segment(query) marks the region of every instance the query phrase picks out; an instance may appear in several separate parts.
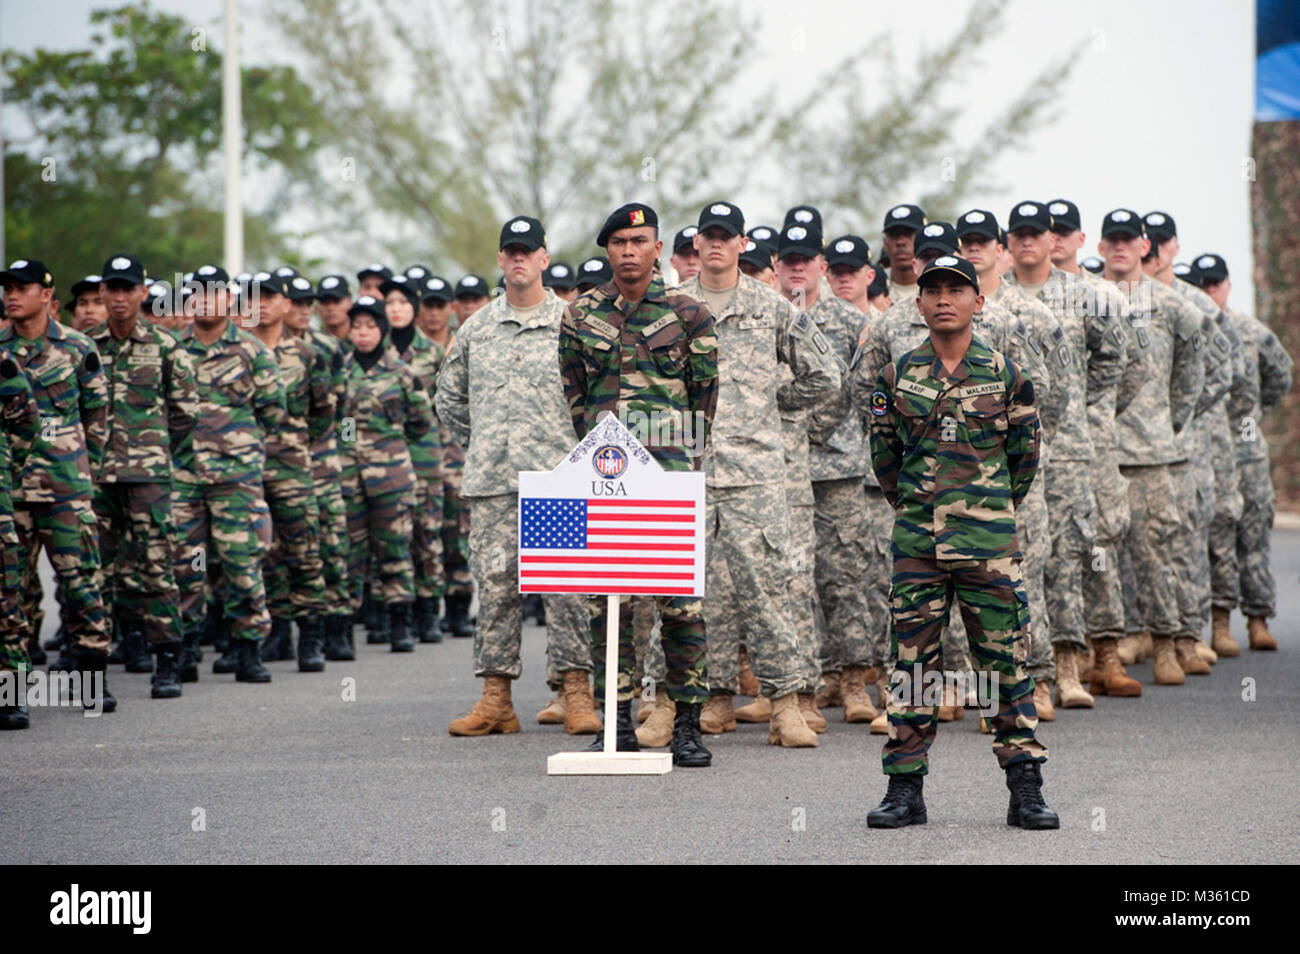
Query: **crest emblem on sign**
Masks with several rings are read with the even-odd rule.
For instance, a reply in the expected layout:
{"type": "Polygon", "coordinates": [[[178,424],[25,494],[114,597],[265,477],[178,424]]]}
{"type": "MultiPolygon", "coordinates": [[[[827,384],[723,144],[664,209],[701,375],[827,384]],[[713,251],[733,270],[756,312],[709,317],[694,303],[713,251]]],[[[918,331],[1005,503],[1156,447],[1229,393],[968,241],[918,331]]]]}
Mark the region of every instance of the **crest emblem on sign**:
{"type": "Polygon", "coordinates": [[[608,444],[602,446],[596,450],[593,456],[593,465],[597,473],[603,478],[610,479],[618,477],[626,470],[628,459],[626,452],[618,445],[608,444]]]}

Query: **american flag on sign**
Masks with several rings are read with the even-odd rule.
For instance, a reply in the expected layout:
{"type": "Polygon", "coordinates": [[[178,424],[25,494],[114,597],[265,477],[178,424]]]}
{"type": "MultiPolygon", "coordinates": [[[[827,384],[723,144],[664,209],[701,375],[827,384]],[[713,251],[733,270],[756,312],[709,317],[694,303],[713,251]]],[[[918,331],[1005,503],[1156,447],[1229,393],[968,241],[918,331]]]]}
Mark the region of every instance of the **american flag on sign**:
{"type": "Polygon", "coordinates": [[[696,500],[527,496],[520,494],[520,592],[549,592],[690,595],[696,592],[697,578],[703,575],[703,549],[696,530],[702,518],[696,500]]]}

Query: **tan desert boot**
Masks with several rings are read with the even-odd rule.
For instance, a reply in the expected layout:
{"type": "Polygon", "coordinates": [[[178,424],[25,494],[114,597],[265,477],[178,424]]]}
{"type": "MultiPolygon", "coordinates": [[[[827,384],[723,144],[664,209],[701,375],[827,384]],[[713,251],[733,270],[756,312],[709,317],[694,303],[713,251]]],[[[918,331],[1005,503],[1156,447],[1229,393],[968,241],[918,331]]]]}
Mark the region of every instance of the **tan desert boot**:
{"type": "Polygon", "coordinates": [[[1116,639],[1096,637],[1092,640],[1095,659],[1088,690],[1093,695],[1105,695],[1115,697],[1140,697],[1143,691],[1139,682],[1128,676],[1119,660],[1116,639]]]}
{"type": "Polygon", "coordinates": [[[1233,658],[1240,656],[1240,647],[1230,634],[1230,610],[1214,607],[1212,611],[1212,623],[1211,646],[1220,657],[1233,658]]]}
{"type": "Polygon", "coordinates": [[[1133,665],[1143,661],[1142,646],[1142,634],[1125,635],[1119,639],[1117,648],[1119,661],[1124,665],[1133,665]]]}
{"type": "Polygon", "coordinates": [[[583,670],[571,670],[564,673],[564,697],[566,712],[564,727],[565,733],[573,735],[587,735],[600,733],[603,723],[595,711],[593,694],[587,672],[583,670]]]}
{"type": "Polygon", "coordinates": [[[636,738],[640,746],[647,748],[657,748],[669,745],[671,741],[676,712],[676,706],[669,696],[665,687],[659,687],[656,693],[654,705],[646,722],[635,730],[636,738]]]}
{"type": "Polygon", "coordinates": [[[867,690],[867,669],[863,667],[844,667],[841,688],[845,723],[870,723],[878,714],[870,699],[867,690]]]}
{"type": "Polygon", "coordinates": [[[827,728],[827,721],[823,715],[816,706],[813,694],[809,693],[799,693],[798,698],[798,704],[806,724],[818,734],[824,734],[827,728]]]}
{"type": "Polygon", "coordinates": [[[1061,644],[1053,647],[1056,661],[1057,673],[1055,690],[1056,694],[1055,703],[1063,708],[1092,708],[1095,700],[1082,686],[1077,669],[1078,661],[1086,657],[1084,653],[1071,646],[1061,644]]]}
{"type": "Polygon", "coordinates": [[[1212,666],[1218,662],[1218,654],[1205,642],[1203,638],[1199,638],[1195,640],[1194,649],[1197,655],[1203,660],[1212,666]]]}
{"type": "Polygon", "coordinates": [[[1247,616],[1248,627],[1249,649],[1260,651],[1275,651],[1277,647],[1276,640],[1271,634],[1265,617],[1257,616],[1247,616]]]}
{"type": "Polygon", "coordinates": [[[746,648],[742,645],[739,649],[739,683],[738,688],[741,695],[756,698],[761,694],[760,688],[752,667],[746,648]]]}
{"type": "Polygon", "coordinates": [[[543,725],[549,725],[564,724],[566,716],[566,711],[564,695],[564,688],[558,689],[555,696],[543,709],[538,712],[536,719],[537,723],[543,725]]]}
{"type": "Polygon", "coordinates": [[[480,736],[498,733],[507,734],[520,732],[520,724],[512,706],[510,678],[502,676],[485,676],[482,696],[466,716],[455,720],[449,725],[449,733],[454,736],[480,736]]]}
{"type": "Polygon", "coordinates": [[[869,733],[887,735],[889,732],[889,728],[887,710],[881,710],[876,718],[871,721],[869,728],[869,733]]]}
{"type": "Polygon", "coordinates": [[[737,724],[733,704],[733,697],[729,694],[711,694],[702,707],[699,720],[701,732],[707,734],[719,734],[729,731],[735,731],[737,724]]]}
{"type": "Polygon", "coordinates": [[[942,691],[941,703],[938,707],[937,718],[939,722],[949,722],[964,719],[964,700],[960,699],[954,686],[945,685],[942,691]]]}
{"type": "Polygon", "coordinates": [[[841,674],[837,672],[825,672],[821,674],[825,686],[816,694],[815,703],[818,709],[840,707],[842,703],[842,691],[841,674]]]}
{"type": "Polygon", "coordinates": [[[1087,648],[1083,650],[1076,650],[1076,673],[1081,684],[1090,681],[1094,662],[1094,652],[1091,642],[1091,637],[1084,637],[1088,644],[1087,648]]]}
{"type": "Polygon", "coordinates": [[[1047,680],[1036,681],[1033,695],[1033,699],[1039,721],[1050,722],[1055,720],[1055,709],[1052,702],[1052,683],[1047,680]]]}
{"type": "Polygon", "coordinates": [[[1150,631],[1144,631],[1138,635],[1140,641],[1139,658],[1138,662],[1143,662],[1150,659],[1154,659],[1155,654],[1154,645],[1154,637],[1150,631]]]}
{"type": "Polygon", "coordinates": [[[819,743],[815,732],[809,728],[800,711],[797,694],[789,693],[771,701],[772,714],[769,725],[769,744],[778,744],[784,747],[818,747],[819,743]]]}
{"type": "Polygon", "coordinates": [[[1175,657],[1184,674],[1191,675],[1208,675],[1211,671],[1211,666],[1197,654],[1195,646],[1198,640],[1191,637],[1175,638],[1175,657]]]}
{"type": "Polygon", "coordinates": [[[1159,685],[1183,685],[1185,681],[1185,675],[1176,650],[1174,638],[1169,636],[1154,637],[1154,682],[1159,685]]]}
{"type": "Polygon", "coordinates": [[[738,722],[751,723],[766,723],[771,721],[772,705],[771,700],[761,696],[744,706],[735,709],[735,717],[738,722]]]}

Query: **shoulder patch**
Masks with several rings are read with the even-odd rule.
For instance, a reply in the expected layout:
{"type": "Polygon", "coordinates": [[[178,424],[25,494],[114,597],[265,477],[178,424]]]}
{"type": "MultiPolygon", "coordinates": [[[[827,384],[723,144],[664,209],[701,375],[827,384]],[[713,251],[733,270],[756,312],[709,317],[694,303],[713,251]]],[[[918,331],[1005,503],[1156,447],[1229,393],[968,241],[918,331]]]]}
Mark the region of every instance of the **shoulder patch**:
{"type": "Polygon", "coordinates": [[[797,316],[791,326],[791,334],[806,339],[812,326],[812,319],[808,313],[801,311],[797,316]]]}
{"type": "Polygon", "coordinates": [[[870,410],[873,415],[878,416],[882,416],[889,412],[889,401],[888,396],[883,390],[874,390],[870,397],[870,410]]]}
{"type": "MultiPolygon", "coordinates": [[[[641,333],[643,337],[649,338],[664,328],[676,322],[677,318],[676,314],[669,314],[662,317],[643,329],[641,333]]],[[[609,326],[612,331],[612,326],[609,326]]]]}
{"type": "Polygon", "coordinates": [[[101,361],[97,350],[92,350],[86,355],[85,364],[86,369],[91,373],[99,371],[101,367],[101,361]]]}

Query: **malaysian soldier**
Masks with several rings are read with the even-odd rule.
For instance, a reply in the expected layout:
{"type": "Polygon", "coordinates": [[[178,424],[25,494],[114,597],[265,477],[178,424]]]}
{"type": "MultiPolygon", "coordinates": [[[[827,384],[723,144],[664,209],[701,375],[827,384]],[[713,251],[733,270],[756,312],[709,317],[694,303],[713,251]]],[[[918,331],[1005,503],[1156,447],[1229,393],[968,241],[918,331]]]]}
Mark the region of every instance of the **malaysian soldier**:
{"type": "Polygon", "coordinates": [[[0,730],[29,728],[30,718],[26,705],[17,700],[17,680],[23,678],[30,667],[24,643],[26,620],[23,613],[17,536],[11,491],[14,474],[21,472],[40,423],[39,412],[28,381],[13,358],[4,358],[0,363],[0,697],[13,692],[12,701],[0,698],[0,730]]]}
{"type": "Polygon", "coordinates": [[[173,335],[149,324],[139,313],[146,292],[144,270],[137,258],[126,255],[111,257],[102,268],[102,295],[108,310],[107,321],[91,330],[109,381],[108,436],[94,496],[105,577],[112,576],[110,613],[118,620],[125,641],[146,645],[158,657],[151,693],[154,698],[180,697],[182,634],[179,592],[172,569],[178,542],[172,511],[172,458],[197,421],[198,401],[192,361],[173,335]]]}
{"type": "MultiPolygon", "coordinates": [[[[1129,333],[1146,354],[1145,377],[1115,422],[1122,477],[1128,481],[1130,524],[1122,553],[1125,585],[1125,630],[1130,638],[1150,633],[1156,655],[1155,678],[1157,684],[1180,685],[1185,681],[1173,641],[1179,626],[1177,584],[1169,555],[1178,537],[1180,520],[1169,466],[1186,459],[1175,437],[1191,419],[1204,384],[1200,316],[1181,297],[1145,275],[1141,266],[1151,247],[1139,215],[1121,207],[1104,216],[1098,249],[1106,264],[1105,274],[1129,300],[1129,333]]],[[[1124,671],[1115,642],[1110,635],[1093,635],[1095,662],[1089,688],[1091,694],[1140,695],[1140,690],[1124,671]]]]}
{"type": "Polygon", "coordinates": [[[357,273],[358,295],[367,295],[382,299],[380,288],[383,283],[393,277],[392,269],[386,265],[377,262],[364,267],[357,273]]]}
{"type": "Polygon", "coordinates": [[[205,265],[202,284],[195,287],[186,310],[194,312],[194,324],[178,336],[194,365],[200,412],[195,428],[173,460],[173,508],[181,545],[175,566],[187,649],[196,650],[204,609],[204,584],[209,561],[221,569],[220,591],[231,632],[226,654],[214,664],[213,672],[234,672],[238,682],[268,683],[272,677],[260,661],[259,646],[271,631],[261,568],[272,536],[271,520],[262,485],[268,435],[278,432],[286,418],[285,396],[275,359],[266,346],[235,324],[251,318],[248,302],[237,298],[224,268],[205,265]]]}
{"type": "Polygon", "coordinates": [[[694,242],[694,237],[699,229],[695,226],[686,226],[674,235],[669,263],[677,277],[677,283],[682,284],[698,275],[701,269],[700,256],[694,242]]]}
{"type": "Polygon", "coordinates": [[[409,448],[434,426],[427,392],[418,385],[412,371],[385,345],[389,327],[383,300],[361,294],[350,309],[352,350],[346,361],[347,398],[341,444],[343,455],[343,484],[347,505],[349,536],[349,575],[354,610],[360,610],[373,545],[374,579],[377,589],[376,610],[393,643],[405,644],[409,636],[414,587],[411,554],[411,509],[417,487],[409,448]]]}
{"type": "Polygon", "coordinates": [[[555,261],[548,266],[543,275],[543,285],[554,292],[558,298],[567,303],[573,300],[578,296],[575,284],[575,273],[572,265],[566,262],[555,261]]]}
{"type": "MultiPolygon", "coordinates": [[[[437,397],[439,417],[468,451],[462,492],[472,503],[474,517],[470,529],[470,558],[481,598],[474,648],[475,676],[483,679],[482,696],[467,715],[451,722],[448,732],[457,737],[519,732],[520,725],[512,705],[511,684],[522,672],[520,654],[522,619],[517,568],[519,511],[518,472],[548,467],[568,453],[568,410],[555,356],[565,304],[541,284],[542,273],[549,261],[543,225],[535,218],[516,215],[501,227],[498,262],[506,277],[506,289],[458,333],[439,374],[437,397]],[[500,397],[507,389],[511,397],[507,405],[500,397]]],[[[545,594],[549,667],[559,674],[564,696],[564,730],[570,734],[594,734],[600,731],[589,682],[588,614],[581,596],[545,594]]]]}
{"type": "MultiPolygon", "coordinates": [[[[1232,391],[1228,411],[1243,511],[1235,529],[1235,560],[1224,558],[1224,570],[1215,574],[1213,601],[1213,647],[1220,655],[1237,656],[1240,649],[1229,634],[1230,612],[1239,605],[1247,619],[1249,645],[1252,650],[1275,650],[1278,644],[1269,631],[1267,620],[1276,613],[1276,590],[1269,559],[1275,495],[1270,477],[1268,446],[1262,427],[1263,414],[1277,405],[1288,392],[1292,382],[1292,360],[1273,332],[1258,319],[1235,311],[1228,311],[1230,326],[1241,344],[1243,386],[1232,391]]],[[[1194,261],[1205,291],[1225,312],[1231,288],[1227,266],[1219,255],[1203,254],[1194,261]]]]}
{"type": "Polygon", "coordinates": [[[86,276],[72,285],[70,292],[72,297],[69,305],[70,319],[69,323],[75,330],[85,333],[91,328],[106,321],[108,314],[101,292],[102,276],[95,274],[86,276]]]}
{"type": "Polygon", "coordinates": [[[1022,585],[1014,509],[1022,502],[1036,474],[1039,452],[1039,426],[1032,383],[1008,358],[972,337],[973,317],[983,304],[974,266],[956,256],[940,256],[919,277],[919,307],[932,331],[926,343],[883,367],[870,398],[872,465],[897,517],[892,535],[891,652],[895,666],[895,691],[888,700],[889,738],[883,749],[883,769],[890,781],[883,802],[868,815],[868,826],[892,828],[927,822],[922,787],[935,727],[934,706],[921,698],[925,674],[936,672],[943,624],[955,600],[965,618],[970,647],[980,668],[994,672],[998,695],[993,748],[1011,794],[1006,823],[1025,828],[1059,828],[1059,818],[1043,802],[1041,768],[1048,751],[1037,741],[1032,679],[1024,672],[1028,602],[1022,585]]]}
{"type": "MultiPolygon", "coordinates": [[[[656,213],[649,206],[632,202],[612,212],[600,230],[596,245],[609,250],[614,279],[580,296],[565,310],[559,344],[560,370],[574,431],[582,439],[604,413],[659,421],[645,447],[666,471],[699,470],[717,404],[718,351],[711,313],[700,301],[666,290],[656,268],[662,249],[656,213]]],[[[707,648],[701,598],[655,597],[661,618],[661,640],[666,663],[666,691],[676,705],[673,750],[675,764],[693,766],[709,765],[712,757],[700,742],[699,712],[708,695],[707,648]]],[[[621,598],[618,625],[618,686],[609,688],[617,693],[617,750],[638,751],[631,715],[632,682],[635,665],[631,614],[621,608],[629,602],[621,598]]],[[[605,698],[605,599],[589,600],[597,705],[605,698]]]]}
{"type": "MultiPolygon", "coordinates": [[[[417,483],[412,518],[412,553],[416,592],[414,607],[415,638],[422,643],[441,642],[441,633],[437,624],[439,603],[445,592],[442,549],[443,495],[442,451],[438,429],[436,425],[409,446],[417,483]]],[[[416,311],[420,303],[421,289],[409,278],[395,277],[381,286],[390,327],[389,340],[397,356],[409,366],[419,387],[427,393],[432,409],[443,352],[415,324],[416,311]]]]}
{"type": "Polygon", "coordinates": [[[327,275],[319,281],[316,292],[317,309],[324,330],[337,339],[344,352],[349,349],[348,335],[350,328],[348,312],[352,302],[348,282],[344,275],[327,275]]]}
{"type": "Polygon", "coordinates": [[[284,321],[293,306],[289,296],[294,278],[300,278],[299,292],[311,292],[308,280],[278,271],[274,274],[259,272],[254,275],[254,312],[250,317],[250,331],[267,349],[277,365],[284,392],[287,415],[278,430],[267,435],[263,488],[272,517],[273,541],[263,574],[272,633],[260,649],[262,661],[295,659],[292,630],[295,620],[300,634],[296,656],[299,672],[323,672],[324,621],[326,601],[320,546],[320,519],[312,472],[310,446],[331,428],[336,414],[334,383],[327,363],[307,341],[289,332],[284,321]]]}
{"type": "Polygon", "coordinates": [[[801,659],[814,659],[811,629],[806,632],[802,651],[792,612],[808,613],[812,602],[789,599],[792,585],[790,508],[785,495],[785,445],[780,429],[781,408],[806,409],[838,395],[842,379],[831,341],[816,325],[813,315],[796,310],[780,294],[739,272],[739,255],[746,242],[743,214],[733,203],[715,202],[701,210],[694,239],[702,271],[676,291],[704,302],[713,316],[718,348],[718,403],[704,464],[709,489],[706,551],[711,568],[727,567],[731,593],[705,583],[711,595],[704,607],[710,639],[710,673],[716,659],[722,672],[711,680],[711,696],[700,719],[716,729],[735,719],[731,698],[738,690],[738,639],[721,645],[714,642],[713,617],[727,614],[744,625],[747,649],[763,699],[770,700],[769,741],[791,748],[818,744],[799,708],[810,709],[819,672],[801,668],[801,659]],[[781,367],[793,372],[790,383],[782,385],[781,367]]]}
{"type": "Polygon", "coordinates": [[[604,256],[597,256],[586,260],[579,266],[575,281],[575,288],[579,295],[599,285],[605,284],[613,280],[613,272],[608,259],[604,256]]]}
{"type": "MultiPolygon", "coordinates": [[[[12,358],[25,373],[40,411],[40,427],[20,473],[15,473],[14,516],[17,529],[20,579],[27,580],[37,574],[36,557],[42,547],[48,553],[57,579],[73,664],[83,675],[99,673],[90,680],[102,679],[108,656],[108,629],[98,584],[99,554],[92,498],[92,481],[101,463],[107,431],[107,384],[98,351],[90,339],[49,319],[49,307],[54,295],[54,279],[42,262],[20,258],[0,273],[5,309],[11,325],[0,331],[0,358],[12,358]]],[[[105,683],[101,683],[103,711],[114,711],[117,703],[105,683]]],[[[23,606],[26,619],[32,620],[34,605],[23,606]]],[[[95,702],[83,695],[83,705],[93,706],[95,702]]],[[[25,586],[28,601],[32,590],[25,586]]]]}

